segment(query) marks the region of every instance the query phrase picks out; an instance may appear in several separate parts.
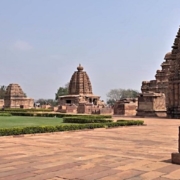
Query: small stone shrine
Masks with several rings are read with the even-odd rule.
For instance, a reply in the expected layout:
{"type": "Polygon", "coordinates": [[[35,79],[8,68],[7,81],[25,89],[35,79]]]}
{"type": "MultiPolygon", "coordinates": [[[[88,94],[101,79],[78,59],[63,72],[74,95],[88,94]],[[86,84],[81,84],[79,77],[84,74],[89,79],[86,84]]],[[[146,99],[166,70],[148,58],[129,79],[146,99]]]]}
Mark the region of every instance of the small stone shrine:
{"type": "Polygon", "coordinates": [[[111,114],[112,110],[111,108],[107,108],[105,104],[101,99],[100,101],[100,96],[94,95],[92,91],[92,86],[89,77],[85,71],[83,71],[83,68],[80,64],[77,68],[77,71],[75,71],[71,78],[68,91],[68,95],[60,96],[59,97],[59,107],[58,111],[66,113],[77,113],[96,114],[111,114]]]}
{"type": "Polygon", "coordinates": [[[166,117],[166,107],[165,94],[163,93],[145,92],[141,94],[140,94],[138,98],[138,103],[137,116],[150,117],[166,117]]]}
{"type": "Polygon", "coordinates": [[[6,90],[4,100],[4,107],[7,108],[22,108],[26,109],[33,108],[34,106],[34,100],[30,98],[26,97],[25,93],[22,91],[21,87],[17,84],[9,84],[9,85],[6,90]]]}
{"type": "Polygon", "coordinates": [[[122,99],[116,102],[114,106],[114,114],[116,115],[131,116],[135,116],[136,114],[136,112],[138,104],[138,99],[136,98],[124,98],[126,99],[122,99]]]}
{"type": "Polygon", "coordinates": [[[143,81],[142,84],[141,89],[142,93],[139,96],[138,100],[138,104],[137,115],[140,116],[155,116],[166,117],[166,108],[168,105],[168,87],[169,83],[170,69],[172,65],[172,56],[171,51],[164,56],[165,61],[161,64],[162,70],[158,70],[156,71],[155,80],[147,81],[143,81]]]}

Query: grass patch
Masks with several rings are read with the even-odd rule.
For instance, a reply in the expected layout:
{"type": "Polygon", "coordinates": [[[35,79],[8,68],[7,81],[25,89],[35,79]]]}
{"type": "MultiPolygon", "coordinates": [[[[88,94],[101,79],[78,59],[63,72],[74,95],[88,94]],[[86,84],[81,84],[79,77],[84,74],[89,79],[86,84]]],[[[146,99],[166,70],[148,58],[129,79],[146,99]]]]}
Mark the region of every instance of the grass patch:
{"type": "Polygon", "coordinates": [[[18,127],[37,126],[43,126],[50,125],[54,126],[57,125],[62,124],[63,120],[62,118],[58,118],[50,117],[52,118],[42,117],[29,117],[13,116],[6,117],[4,116],[0,116],[0,128],[18,127]]]}

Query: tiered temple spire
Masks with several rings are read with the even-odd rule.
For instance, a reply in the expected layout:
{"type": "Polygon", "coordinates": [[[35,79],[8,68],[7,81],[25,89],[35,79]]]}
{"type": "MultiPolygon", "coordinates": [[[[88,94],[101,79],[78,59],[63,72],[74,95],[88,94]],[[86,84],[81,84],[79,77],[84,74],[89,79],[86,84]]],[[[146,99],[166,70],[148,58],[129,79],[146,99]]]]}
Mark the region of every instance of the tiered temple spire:
{"type": "Polygon", "coordinates": [[[167,112],[169,117],[174,118],[180,118],[180,27],[178,31],[178,32],[174,41],[174,43],[172,47],[172,65],[170,71],[169,81],[168,96],[168,107],[167,112]]]}

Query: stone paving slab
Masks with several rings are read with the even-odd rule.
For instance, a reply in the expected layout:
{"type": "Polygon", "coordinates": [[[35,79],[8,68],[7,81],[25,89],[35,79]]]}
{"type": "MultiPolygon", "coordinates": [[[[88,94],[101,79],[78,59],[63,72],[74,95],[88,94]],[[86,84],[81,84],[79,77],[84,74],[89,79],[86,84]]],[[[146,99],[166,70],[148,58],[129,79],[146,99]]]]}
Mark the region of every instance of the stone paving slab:
{"type": "MultiPolygon", "coordinates": [[[[178,144],[178,126],[180,126],[180,120],[164,119],[143,118],[147,126],[129,127],[123,127],[107,129],[99,129],[84,131],[62,132],[20,136],[0,137],[0,180],[52,180],[128,180],[180,180],[180,165],[171,164],[171,152],[177,152],[178,144]]],[[[118,117],[114,119],[123,119],[118,117]]],[[[125,118],[129,120],[133,118],[125,118]]]]}

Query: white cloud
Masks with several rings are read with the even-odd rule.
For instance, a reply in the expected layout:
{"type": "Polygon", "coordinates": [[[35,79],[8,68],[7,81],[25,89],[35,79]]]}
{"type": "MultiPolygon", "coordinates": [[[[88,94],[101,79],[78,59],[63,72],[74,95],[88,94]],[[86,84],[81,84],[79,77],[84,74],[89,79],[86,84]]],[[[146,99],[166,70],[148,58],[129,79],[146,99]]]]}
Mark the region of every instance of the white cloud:
{"type": "Polygon", "coordinates": [[[27,42],[18,40],[18,42],[17,40],[14,44],[14,48],[17,50],[26,51],[28,51],[34,48],[27,42]]]}

